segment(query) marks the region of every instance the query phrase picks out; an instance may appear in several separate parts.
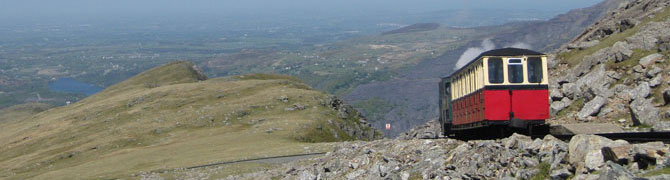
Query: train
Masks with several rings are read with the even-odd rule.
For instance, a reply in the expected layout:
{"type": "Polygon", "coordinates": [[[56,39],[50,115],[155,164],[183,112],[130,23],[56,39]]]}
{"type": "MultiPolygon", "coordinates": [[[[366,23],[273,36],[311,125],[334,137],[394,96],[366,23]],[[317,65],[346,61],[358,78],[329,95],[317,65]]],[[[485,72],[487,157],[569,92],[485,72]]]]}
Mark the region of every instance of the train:
{"type": "Polygon", "coordinates": [[[546,120],[550,118],[549,101],[549,76],[547,64],[547,55],[542,53],[526,49],[514,48],[503,48],[483,52],[467,64],[456,70],[448,76],[441,78],[439,85],[439,100],[440,114],[439,121],[442,126],[442,132],[445,137],[475,138],[479,136],[487,136],[496,135],[505,136],[515,132],[520,132],[527,135],[546,134],[549,128],[546,120]]]}

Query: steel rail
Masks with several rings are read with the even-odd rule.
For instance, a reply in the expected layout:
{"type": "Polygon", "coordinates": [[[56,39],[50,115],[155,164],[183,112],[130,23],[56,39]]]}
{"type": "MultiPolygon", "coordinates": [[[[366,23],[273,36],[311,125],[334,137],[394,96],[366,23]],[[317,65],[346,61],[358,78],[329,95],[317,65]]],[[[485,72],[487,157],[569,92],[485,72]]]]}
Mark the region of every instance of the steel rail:
{"type": "Polygon", "coordinates": [[[268,157],[256,158],[239,160],[231,161],[220,162],[202,165],[193,166],[184,168],[185,169],[193,169],[206,167],[222,165],[239,163],[253,161],[265,160],[274,159],[284,158],[297,157],[305,156],[320,155],[326,154],[326,152],[319,152],[315,153],[299,154],[290,155],[278,156],[268,157]]]}

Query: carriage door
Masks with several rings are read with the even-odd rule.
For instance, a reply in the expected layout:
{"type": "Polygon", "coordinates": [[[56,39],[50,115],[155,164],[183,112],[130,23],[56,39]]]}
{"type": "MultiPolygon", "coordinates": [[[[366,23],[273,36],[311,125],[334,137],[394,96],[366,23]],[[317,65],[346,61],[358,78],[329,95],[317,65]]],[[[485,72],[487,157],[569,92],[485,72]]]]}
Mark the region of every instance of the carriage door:
{"type": "Polygon", "coordinates": [[[452,124],[452,112],[451,99],[452,101],[451,87],[450,80],[443,80],[443,84],[442,82],[441,85],[440,89],[442,94],[440,96],[440,103],[441,109],[440,107],[441,113],[440,111],[442,123],[441,121],[443,133],[444,135],[448,135],[452,124]]]}
{"type": "Polygon", "coordinates": [[[444,84],[445,92],[445,101],[446,99],[445,108],[445,119],[447,120],[446,122],[447,124],[451,124],[452,119],[452,115],[451,110],[452,110],[451,105],[451,97],[452,99],[451,88],[450,84],[448,81],[444,84]]]}
{"type": "MultiPolygon", "coordinates": [[[[542,120],[548,118],[549,105],[548,98],[549,97],[547,87],[543,84],[544,74],[543,60],[539,57],[529,57],[523,61],[523,70],[516,69],[516,67],[522,67],[522,65],[516,65],[515,68],[510,68],[510,72],[515,71],[519,71],[512,75],[510,73],[510,80],[511,82],[516,80],[516,82],[523,81],[523,88],[516,88],[512,90],[511,99],[513,102],[512,110],[514,118],[522,120],[542,120]],[[516,77],[523,73],[524,78],[516,77]]],[[[519,83],[518,87],[522,83],[519,83]]]]}
{"type": "MultiPolygon", "coordinates": [[[[515,84],[521,84],[524,82],[523,67],[523,63],[521,58],[511,58],[507,60],[508,80],[510,84],[509,88],[508,88],[510,99],[510,120],[511,120],[516,117],[514,111],[519,109],[514,108],[515,106],[514,102],[515,100],[519,100],[519,98],[515,98],[514,92],[513,88],[515,84]]],[[[522,102],[515,102],[518,103],[524,103],[522,102]]]]}

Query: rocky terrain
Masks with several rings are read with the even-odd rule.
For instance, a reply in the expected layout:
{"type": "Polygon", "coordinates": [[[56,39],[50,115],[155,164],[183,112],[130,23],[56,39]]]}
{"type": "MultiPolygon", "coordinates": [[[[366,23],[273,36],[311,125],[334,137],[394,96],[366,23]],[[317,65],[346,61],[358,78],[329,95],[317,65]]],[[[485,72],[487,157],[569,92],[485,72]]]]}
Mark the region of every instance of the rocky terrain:
{"type": "Polygon", "coordinates": [[[583,122],[604,122],[615,123],[623,127],[650,128],[657,130],[670,130],[670,109],[667,105],[670,101],[670,64],[667,60],[669,54],[670,38],[670,2],[657,0],[647,1],[638,0],[623,6],[592,26],[570,43],[557,50],[557,55],[551,66],[552,75],[550,87],[552,124],[583,122]]]}
{"type": "Polygon", "coordinates": [[[639,144],[631,144],[622,140],[615,141],[594,135],[580,135],[573,137],[568,143],[547,135],[542,139],[532,139],[526,136],[515,134],[508,138],[497,140],[480,140],[465,142],[452,139],[409,140],[389,139],[370,142],[354,142],[342,143],[333,151],[324,156],[305,161],[291,163],[281,168],[268,170],[237,176],[231,176],[226,179],[302,179],[306,180],[327,179],[524,179],[631,179],[638,177],[653,179],[668,179],[670,175],[663,175],[663,172],[667,173],[670,162],[669,145],[658,142],[639,144]]]}

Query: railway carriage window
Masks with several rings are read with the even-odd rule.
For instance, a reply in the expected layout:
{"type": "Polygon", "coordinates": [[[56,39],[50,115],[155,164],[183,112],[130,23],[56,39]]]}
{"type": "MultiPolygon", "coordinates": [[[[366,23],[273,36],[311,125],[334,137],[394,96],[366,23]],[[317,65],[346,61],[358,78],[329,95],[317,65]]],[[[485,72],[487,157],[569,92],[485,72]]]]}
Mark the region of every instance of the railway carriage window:
{"type": "Polygon", "coordinates": [[[460,76],[459,74],[457,77],[457,87],[456,85],[457,90],[456,88],[457,94],[457,98],[460,98],[462,92],[461,83],[462,85],[461,81],[460,76]]]}
{"type": "Polygon", "coordinates": [[[523,81],[523,64],[521,60],[522,59],[508,59],[508,79],[510,83],[522,83],[523,81]]]}
{"type": "Polygon", "coordinates": [[[468,94],[472,93],[473,89],[474,88],[472,88],[475,82],[473,78],[472,77],[472,69],[471,69],[469,70],[468,71],[468,94]]]}
{"type": "Polygon", "coordinates": [[[445,83],[445,95],[451,96],[450,90],[451,88],[449,83],[445,83]]]}
{"type": "Polygon", "coordinates": [[[476,76],[475,78],[476,71],[476,67],[475,65],[472,69],[470,77],[471,77],[472,81],[471,88],[472,86],[472,91],[473,93],[476,89],[476,76]]]}
{"type": "Polygon", "coordinates": [[[476,78],[475,74],[476,76],[476,68],[477,67],[473,68],[471,76],[473,81],[472,85],[473,93],[476,89],[476,85],[477,87],[476,83],[477,84],[476,78]]]}
{"type": "Polygon", "coordinates": [[[488,61],[488,66],[489,82],[492,83],[503,83],[504,79],[503,68],[503,62],[501,58],[489,58],[488,61]]]}
{"type": "Polygon", "coordinates": [[[542,61],[540,57],[530,57],[528,60],[527,66],[528,76],[528,81],[531,83],[538,83],[542,82],[543,76],[542,61]]]}

